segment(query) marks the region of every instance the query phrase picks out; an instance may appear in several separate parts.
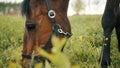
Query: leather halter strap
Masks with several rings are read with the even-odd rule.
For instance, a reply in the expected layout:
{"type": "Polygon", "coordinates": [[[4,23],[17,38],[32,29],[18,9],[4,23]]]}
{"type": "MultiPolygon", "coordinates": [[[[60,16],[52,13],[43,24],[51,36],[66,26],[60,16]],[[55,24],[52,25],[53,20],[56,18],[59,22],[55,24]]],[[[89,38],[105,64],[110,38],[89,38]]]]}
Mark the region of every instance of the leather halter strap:
{"type": "Polygon", "coordinates": [[[59,36],[58,28],[59,29],[57,22],[55,18],[56,14],[54,10],[52,8],[49,0],[44,0],[46,1],[46,5],[48,9],[48,15],[52,22],[53,28],[53,33],[57,36],[59,36]]]}

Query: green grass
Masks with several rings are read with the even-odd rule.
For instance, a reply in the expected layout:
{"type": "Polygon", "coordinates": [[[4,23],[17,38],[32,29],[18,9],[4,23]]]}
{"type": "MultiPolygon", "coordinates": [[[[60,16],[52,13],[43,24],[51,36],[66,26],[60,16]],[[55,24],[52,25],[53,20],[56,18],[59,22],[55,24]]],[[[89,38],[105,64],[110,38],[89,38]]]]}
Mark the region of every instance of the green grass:
{"type": "Polygon", "coordinates": [[[14,58],[13,57],[19,54],[20,57],[19,49],[16,48],[18,48],[22,45],[23,41],[22,37],[23,39],[23,32],[24,26],[22,25],[24,25],[22,17],[10,16],[0,16],[0,68],[6,68],[7,65],[9,61],[10,61],[14,58]]]}
{"type": "MultiPolygon", "coordinates": [[[[64,53],[68,55],[72,64],[79,64],[81,68],[99,68],[98,59],[99,58],[102,44],[102,40],[103,36],[101,24],[101,16],[70,16],[69,19],[71,23],[72,31],[73,35],[72,36],[68,41],[64,49],[64,53]]],[[[6,68],[7,64],[11,61],[17,60],[18,63],[20,63],[21,57],[21,51],[23,42],[24,24],[24,18],[15,16],[0,16],[0,68],[6,68]]],[[[111,64],[110,68],[118,68],[120,67],[119,62],[120,64],[120,55],[117,49],[117,41],[115,35],[115,31],[112,36],[111,48],[111,52],[112,66],[111,64]]]]}

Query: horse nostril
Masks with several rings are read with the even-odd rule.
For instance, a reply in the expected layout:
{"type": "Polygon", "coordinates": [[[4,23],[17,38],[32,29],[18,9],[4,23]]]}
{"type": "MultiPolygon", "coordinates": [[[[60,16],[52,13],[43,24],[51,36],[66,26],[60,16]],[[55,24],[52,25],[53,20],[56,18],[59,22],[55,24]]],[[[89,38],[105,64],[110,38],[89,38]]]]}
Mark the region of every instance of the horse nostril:
{"type": "Polygon", "coordinates": [[[36,24],[30,23],[28,24],[26,24],[26,26],[29,31],[37,29],[36,28],[36,24]]]}

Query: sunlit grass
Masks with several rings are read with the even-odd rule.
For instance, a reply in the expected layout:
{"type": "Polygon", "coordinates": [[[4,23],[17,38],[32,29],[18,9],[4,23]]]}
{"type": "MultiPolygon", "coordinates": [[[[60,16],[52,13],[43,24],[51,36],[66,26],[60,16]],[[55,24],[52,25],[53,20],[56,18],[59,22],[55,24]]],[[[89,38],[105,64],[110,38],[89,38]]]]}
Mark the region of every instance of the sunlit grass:
{"type": "MultiPolygon", "coordinates": [[[[67,42],[63,52],[64,52],[65,56],[66,54],[70,60],[68,61],[70,61],[72,65],[77,64],[81,67],[79,68],[100,68],[99,64],[98,63],[98,57],[99,59],[101,49],[103,36],[101,24],[101,16],[71,16],[73,17],[69,17],[71,23],[72,31],[73,35],[72,36],[67,42]]],[[[24,21],[22,17],[10,16],[0,16],[0,68],[5,68],[12,62],[16,64],[21,64],[21,54],[23,39],[22,41],[24,30],[24,21]]],[[[112,62],[110,68],[118,68],[120,67],[119,62],[120,64],[120,55],[117,49],[117,42],[115,32],[113,32],[111,46],[111,56],[112,62]]]]}

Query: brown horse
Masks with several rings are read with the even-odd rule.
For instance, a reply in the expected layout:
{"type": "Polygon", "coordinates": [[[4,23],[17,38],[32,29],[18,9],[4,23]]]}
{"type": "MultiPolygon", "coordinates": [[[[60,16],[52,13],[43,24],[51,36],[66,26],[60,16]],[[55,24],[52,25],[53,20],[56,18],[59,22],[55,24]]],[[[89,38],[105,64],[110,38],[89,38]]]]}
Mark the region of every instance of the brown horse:
{"type": "Polygon", "coordinates": [[[39,49],[43,48],[47,51],[50,52],[52,47],[51,41],[50,41],[52,33],[53,34],[54,34],[58,36],[60,38],[64,38],[65,36],[70,37],[71,35],[71,27],[67,16],[67,12],[69,1],[70,0],[24,0],[22,4],[22,14],[25,15],[26,19],[25,24],[24,41],[24,44],[22,54],[23,52],[22,57],[22,67],[25,68],[29,68],[31,63],[32,55],[34,55],[34,63],[42,62],[40,61],[44,62],[44,58],[40,56],[38,56],[38,52],[37,52],[36,48],[40,48],[39,49]]]}

